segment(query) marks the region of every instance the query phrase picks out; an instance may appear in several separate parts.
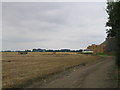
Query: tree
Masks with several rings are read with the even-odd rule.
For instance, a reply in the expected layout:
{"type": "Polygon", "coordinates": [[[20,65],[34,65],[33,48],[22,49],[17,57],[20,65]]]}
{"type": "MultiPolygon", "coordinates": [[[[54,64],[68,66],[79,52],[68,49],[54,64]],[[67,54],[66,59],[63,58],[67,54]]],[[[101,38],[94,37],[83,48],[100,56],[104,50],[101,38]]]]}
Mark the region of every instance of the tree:
{"type": "Polygon", "coordinates": [[[116,52],[117,57],[116,62],[119,67],[120,67],[120,1],[115,1],[117,2],[113,1],[115,2],[107,2],[107,10],[106,10],[109,16],[108,18],[108,22],[106,24],[107,27],[111,27],[108,29],[107,30],[107,37],[114,37],[115,38],[117,47],[116,52]]]}

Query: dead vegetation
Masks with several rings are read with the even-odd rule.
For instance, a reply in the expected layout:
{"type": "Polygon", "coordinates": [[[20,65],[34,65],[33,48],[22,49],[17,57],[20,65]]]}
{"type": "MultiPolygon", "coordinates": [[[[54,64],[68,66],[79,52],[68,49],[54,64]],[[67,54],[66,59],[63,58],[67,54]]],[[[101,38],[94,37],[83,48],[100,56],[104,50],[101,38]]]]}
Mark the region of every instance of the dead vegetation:
{"type": "Polygon", "coordinates": [[[21,85],[28,82],[29,80],[36,79],[37,77],[41,78],[52,73],[54,73],[60,71],[65,70],[65,68],[71,67],[80,64],[86,64],[86,63],[95,61],[100,59],[102,57],[88,55],[84,55],[73,53],[63,53],[61,52],[53,54],[53,52],[48,52],[50,53],[44,52],[31,52],[25,55],[18,55],[18,53],[16,52],[5,52],[3,53],[2,54],[2,72],[3,78],[2,82],[3,88],[8,88],[17,86],[21,87],[23,87],[19,85],[21,85]]]}

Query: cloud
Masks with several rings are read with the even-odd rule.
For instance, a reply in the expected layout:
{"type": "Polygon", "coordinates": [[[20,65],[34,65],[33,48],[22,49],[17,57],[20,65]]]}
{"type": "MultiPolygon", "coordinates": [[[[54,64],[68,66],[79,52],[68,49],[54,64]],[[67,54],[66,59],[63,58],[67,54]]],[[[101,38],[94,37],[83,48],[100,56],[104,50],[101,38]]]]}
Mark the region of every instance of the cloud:
{"type": "Polygon", "coordinates": [[[72,49],[85,48],[90,44],[94,43],[96,44],[100,44],[104,39],[106,35],[105,34],[105,25],[107,14],[106,16],[105,7],[106,2],[99,3],[94,2],[90,2],[82,3],[84,2],[74,3],[75,2],[69,3],[65,3],[42,2],[37,3],[29,2],[24,2],[14,3],[4,2],[2,7],[3,11],[3,49],[14,49],[12,50],[21,49],[32,49],[33,47],[44,48],[51,48],[55,49],[66,48],[68,47],[72,49]]]}
{"type": "MultiPolygon", "coordinates": [[[[2,3],[0,3],[0,27],[2,23],[2,3]]],[[[0,30],[1,32],[1,27],[0,30]]]]}

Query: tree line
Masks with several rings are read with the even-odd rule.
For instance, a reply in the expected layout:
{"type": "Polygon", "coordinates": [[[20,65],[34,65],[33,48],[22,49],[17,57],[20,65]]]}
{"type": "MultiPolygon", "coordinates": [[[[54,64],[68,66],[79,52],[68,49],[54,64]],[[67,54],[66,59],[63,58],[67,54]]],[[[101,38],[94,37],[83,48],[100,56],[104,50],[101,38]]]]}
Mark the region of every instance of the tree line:
{"type": "Polygon", "coordinates": [[[115,38],[116,42],[116,45],[117,47],[115,51],[116,53],[116,58],[117,56],[116,61],[117,66],[119,66],[120,68],[120,1],[116,0],[117,1],[111,1],[113,2],[108,1],[107,3],[107,7],[106,11],[107,11],[109,18],[108,16],[108,20],[106,24],[106,27],[110,27],[106,30],[107,32],[107,37],[110,37],[115,38]]]}
{"type": "MultiPolygon", "coordinates": [[[[62,49],[58,50],[48,49],[49,50],[45,49],[43,49],[37,48],[39,49],[26,50],[23,51],[30,52],[82,52],[84,50],[82,49],[76,50],[66,49],[62,49]]],[[[11,50],[8,50],[4,51],[1,52],[21,52],[21,50],[17,50],[13,51],[11,50]]]]}

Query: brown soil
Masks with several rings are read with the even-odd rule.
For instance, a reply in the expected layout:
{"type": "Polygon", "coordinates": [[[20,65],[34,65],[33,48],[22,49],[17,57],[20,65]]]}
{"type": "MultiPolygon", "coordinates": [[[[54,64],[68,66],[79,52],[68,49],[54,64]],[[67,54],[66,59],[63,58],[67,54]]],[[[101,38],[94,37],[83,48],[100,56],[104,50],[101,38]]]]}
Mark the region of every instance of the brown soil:
{"type": "MultiPolygon", "coordinates": [[[[48,78],[43,80],[43,82],[37,82],[32,85],[29,86],[29,88],[115,88],[119,87],[116,85],[118,85],[117,81],[114,82],[111,78],[109,74],[110,74],[112,69],[115,65],[115,58],[111,56],[107,57],[102,60],[100,60],[100,61],[93,64],[82,66],[84,67],[80,67],[74,68],[72,69],[61,73],[48,78]]],[[[112,73],[112,75],[116,74],[117,73],[112,73]]]]}

